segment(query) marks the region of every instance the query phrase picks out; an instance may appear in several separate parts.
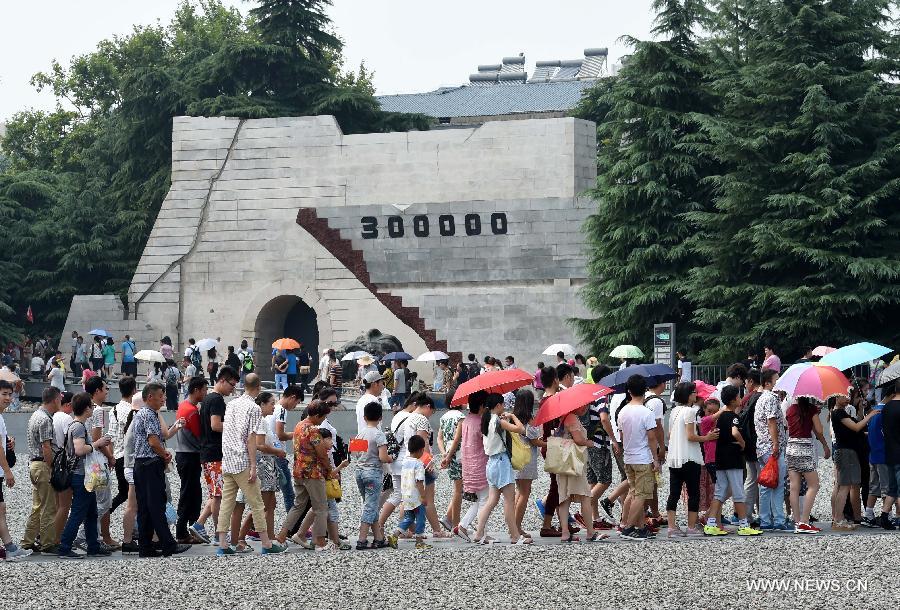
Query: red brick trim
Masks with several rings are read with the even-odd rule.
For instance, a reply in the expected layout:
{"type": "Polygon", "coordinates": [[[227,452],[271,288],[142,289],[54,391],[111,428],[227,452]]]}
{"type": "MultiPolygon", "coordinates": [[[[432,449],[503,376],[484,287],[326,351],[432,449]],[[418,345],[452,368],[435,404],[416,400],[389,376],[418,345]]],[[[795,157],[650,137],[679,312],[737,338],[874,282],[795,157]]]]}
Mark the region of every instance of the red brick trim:
{"type": "Polygon", "coordinates": [[[378,290],[372,282],[367,269],[363,254],[360,250],[354,248],[351,240],[342,238],[339,230],[329,227],[327,219],[319,218],[314,208],[301,208],[298,212],[297,223],[312,236],[348,269],[364,286],[400,320],[415,331],[430,349],[444,351],[455,361],[461,361],[462,354],[458,352],[451,354],[448,350],[446,341],[437,339],[436,330],[428,328],[417,307],[403,306],[401,298],[378,290]]]}

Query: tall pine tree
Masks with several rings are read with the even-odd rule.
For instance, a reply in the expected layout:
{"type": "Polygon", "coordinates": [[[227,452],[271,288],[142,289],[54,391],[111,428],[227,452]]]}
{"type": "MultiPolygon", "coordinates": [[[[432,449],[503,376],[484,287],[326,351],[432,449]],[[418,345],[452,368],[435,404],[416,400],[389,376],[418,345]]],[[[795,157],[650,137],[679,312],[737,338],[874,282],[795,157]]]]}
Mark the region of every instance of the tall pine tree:
{"type": "MultiPolygon", "coordinates": [[[[707,15],[702,0],[655,0],[657,16],[653,33],[666,39],[658,41],[631,41],[635,48],[599,106],[606,116],[585,118],[603,119],[598,126],[599,153],[597,186],[592,193],[599,205],[584,227],[591,245],[588,283],[583,290],[583,298],[597,318],[575,322],[582,336],[599,353],[606,353],[617,344],[630,343],[650,347],[654,322],[674,322],[682,324],[682,333],[690,334],[691,308],[682,291],[683,275],[696,260],[685,244],[693,231],[682,215],[703,208],[707,199],[700,181],[711,171],[711,162],[696,151],[703,138],[694,114],[712,112],[715,103],[703,83],[709,64],[694,32],[707,15]]],[[[598,106],[590,97],[592,107],[598,106]]]]}
{"type": "Polygon", "coordinates": [[[898,343],[900,292],[900,207],[897,196],[900,182],[900,99],[896,83],[884,78],[891,64],[881,55],[887,42],[885,26],[890,0],[785,0],[753,3],[751,20],[755,25],[747,47],[747,61],[730,74],[721,74],[714,87],[724,101],[721,115],[703,119],[704,132],[714,141],[711,150],[726,170],[709,180],[716,190],[715,207],[688,215],[700,230],[691,245],[709,264],[692,268],[686,292],[697,304],[695,322],[701,327],[706,359],[724,361],[764,342],[774,342],[789,357],[803,345],[838,344],[866,338],[898,343]]]}

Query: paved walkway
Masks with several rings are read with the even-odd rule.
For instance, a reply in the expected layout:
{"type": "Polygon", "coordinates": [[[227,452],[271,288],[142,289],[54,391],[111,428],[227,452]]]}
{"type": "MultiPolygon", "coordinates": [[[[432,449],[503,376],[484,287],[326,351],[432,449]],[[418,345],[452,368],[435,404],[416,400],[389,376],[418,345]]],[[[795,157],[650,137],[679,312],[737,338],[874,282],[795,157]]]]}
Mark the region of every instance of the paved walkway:
{"type": "MultiPolygon", "coordinates": [[[[666,534],[668,529],[662,528],[656,538],[643,542],[639,542],[621,538],[616,532],[606,532],[610,537],[601,542],[583,543],[583,530],[580,534],[582,541],[571,545],[582,547],[598,547],[612,545],[627,545],[646,544],[655,545],[663,543],[678,544],[702,544],[713,541],[735,543],[750,544],[763,539],[769,540],[774,539],[787,541],[793,538],[828,538],[876,536],[900,536],[900,531],[888,531],[878,528],[871,529],[861,527],[852,532],[832,532],[829,523],[818,523],[822,529],[821,533],[803,535],[780,531],[768,531],[759,536],[737,536],[734,532],[736,528],[732,526],[725,527],[733,532],[728,536],[695,538],[678,537],[668,538],[666,534]]],[[[111,556],[78,560],[62,559],[57,556],[36,553],[17,562],[58,562],[81,563],[88,561],[109,561],[138,559],[137,554],[123,554],[115,551],[111,556]]],[[[429,537],[427,541],[436,550],[450,550],[463,552],[483,548],[456,537],[449,539],[433,539],[429,537]]],[[[175,557],[214,557],[217,546],[201,544],[192,546],[190,550],[175,557]]],[[[506,531],[493,531],[489,533],[497,540],[491,548],[511,548],[506,531]]],[[[531,548],[547,546],[564,546],[559,538],[547,538],[535,537],[531,548]]],[[[288,554],[315,556],[315,552],[306,550],[289,543],[288,554]]],[[[399,550],[415,550],[415,540],[399,540],[399,550]]],[[[237,556],[253,556],[258,554],[261,544],[257,542],[249,542],[256,552],[237,556]]],[[[347,553],[372,552],[391,552],[390,547],[379,551],[344,551],[347,553]]],[[[355,546],[355,534],[347,542],[355,546]]],[[[230,558],[221,558],[224,562],[230,558]]]]}

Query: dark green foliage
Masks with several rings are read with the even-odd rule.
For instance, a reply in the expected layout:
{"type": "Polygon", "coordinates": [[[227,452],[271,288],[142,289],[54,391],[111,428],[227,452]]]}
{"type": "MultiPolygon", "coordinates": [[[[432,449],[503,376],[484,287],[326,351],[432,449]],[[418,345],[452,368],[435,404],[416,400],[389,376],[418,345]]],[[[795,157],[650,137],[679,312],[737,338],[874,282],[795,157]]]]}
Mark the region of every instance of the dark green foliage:
{"type": "Polygon", "coordinates": [[[707,361],[728,361],[772,341],[789,360],[804,345],[840,345],[865,338],[897,347],[900,339],[900,153],[900,91],[898,87],[898,38],[888,19],[891,0],[716,0],[710,16],[693,0],[657,1],[659,43],[640,42],[613,85],[585,99],[586,117],[600,119],[598,211],[586,226],[594,246],[585,298],[598,319],[578,322],[582,335],[601,353],[617,343],[630,342],[647,348],[653,322],[678,322],[680,337],[707,361]],[[698,45],[689,34],[701,23],[708,35],[698,45]]]}
{"type": "Polygon", "coordinates": [[[747,44],[747,61],[732,73],[724,73],[711,85],[724,101],[721,113],[701,120],[713,143],[711,149],[725,169],[706,182],[715,188],[714,208],[689,215],[699,230],[691,248],[711,264],[691,268],[688,285],[698,306],[695,317],[707,359],[723,360],[764,341],[773,341],[789,354],[808,344],[839,345],[866,338],[894,346],[900,338],[900,322],[896,315],[900,301],[900,209],[897,198],[900,176],[900,98],[896,84],[884,80],[888,59],[877,55],[885,48],[884,17],[889,1],[794,1],[754,4],[754,29],[747,44]]]}
{"type": "Polygon", "coordinates": [[[710,171],[712,163],[698,152],[697,144],[705,142],[694,114],[711,112],[714,102],[703,81],[709,63],[692,30],[705,16],[705,8],[700,0],[674,1],[660,0],[654,4],[659,12],[654,33],[667,39],[659,41],[634,41],[634,52],[616,78],[602,83],[582,102],[577,115],[598,121],[598,183],[592,194],[598,203],[597,211],[585,225],[592,247],[589,266],[589,282],[582,292],[588,306],[599,315],[596,319],[576,322],[583,337],[602,355],[621,343],[637,344],[649,352],[653,322],[669,321],[689,326],[691,307],[682,291],[685,270],[695,262],[685,243],[693,231],[681,215],[702,209],[707,195],[698,185],[710,171]]]}
{"type": "Polygon", "coordinates": [[[12,117],[3,143],[5,174],[0,175],[0,272],[4,280],[0,293],[0,339],[31,331],[59,333],[73,294],[124,293],[170,183],[172,118],[178,115],[260,117],[334,114],[345,133],[428,128],[426,117],[380,112],[367,71],[341,72],[341,41],[331,33],[324,0],[271,0],[260,2],[247,19],[215,0],[184,1],[168,26],[137,27],[127,36],[101,42],[93,53],[73,58],[67,68],[55,61],[48,72],[35,75],[33,84],[52,91],[67,106],[52,112],[24,112],[12,117]],[[23,311],[32,303],[37,324],[26,325],[23,311]]]}

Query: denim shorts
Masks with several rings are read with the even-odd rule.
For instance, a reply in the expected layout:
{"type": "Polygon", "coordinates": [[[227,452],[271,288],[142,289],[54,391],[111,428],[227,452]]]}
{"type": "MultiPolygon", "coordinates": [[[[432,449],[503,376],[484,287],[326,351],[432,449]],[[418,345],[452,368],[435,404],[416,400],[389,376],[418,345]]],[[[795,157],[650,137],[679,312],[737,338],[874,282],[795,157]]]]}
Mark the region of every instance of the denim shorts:
{"type": "Polygon", "coordinates": [[[340,514],[338,508],[336,499],[328,499],[328,521],[334,523],[339,523],[340,519],[340,514]]]}
{"type": "Polygon", "coordinates": [[[723,502],[728,498],[729,488],[733,502],[741,503],[745,501],[744,479],[743,470],[739,469],[727,469],[725,470],[718,470],[716,474],[715,499],[723,502]]]}
{"type": "Polygon", "coordinates": [[[379,514],[379,499],[382,487],[383,471],[379,469],[362,469],[356,471],[356,481],[363,504],[361,522],[371,525],[377,521],[379,514]]]}
{"type": "Polygon", "coordinates": [[[498,489],[502,489],[508,485],[515,483],[515,475],[508,456],[504,450],[503,452],[489,456],[486,471],[486,476],[488,484],[492,487],[498,489]]]}

